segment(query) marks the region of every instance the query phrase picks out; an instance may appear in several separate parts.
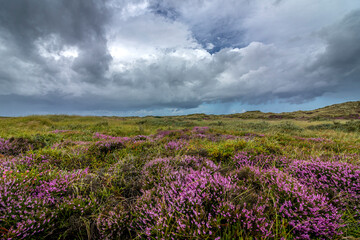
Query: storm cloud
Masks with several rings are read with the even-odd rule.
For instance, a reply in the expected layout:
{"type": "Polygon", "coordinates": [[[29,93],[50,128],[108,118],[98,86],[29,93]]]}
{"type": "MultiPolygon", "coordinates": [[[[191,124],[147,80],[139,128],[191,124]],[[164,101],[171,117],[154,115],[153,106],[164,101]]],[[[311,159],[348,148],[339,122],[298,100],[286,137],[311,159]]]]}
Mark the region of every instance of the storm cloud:
{"type": "Polygon", "coordinates": [[[0,114],[21,114],[24,110],[45,113],[77,112],[97,110],[122,111],[170,108],[183,109],[196,108],[202,104],[238,102],[257,105],[277,100],[292,103],[304,103],[329,93],[344,94],[357,94],[360,81],[360,3],[354,0],[338,1],[265,1],[234,1],[206,0],[190,1],[137,0],[132,1],[110,0],[61,0],[57,1],[41,0],[3,0],[0,9],[0,114]]]}

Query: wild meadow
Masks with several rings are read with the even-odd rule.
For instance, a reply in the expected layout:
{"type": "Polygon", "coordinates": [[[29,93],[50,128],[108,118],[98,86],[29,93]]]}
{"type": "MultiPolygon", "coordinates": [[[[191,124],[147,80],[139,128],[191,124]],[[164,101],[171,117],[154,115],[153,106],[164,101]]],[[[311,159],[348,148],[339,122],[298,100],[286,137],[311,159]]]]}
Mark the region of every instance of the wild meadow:
{"type": "Polygon", "coordinates": [[[360,239],[360,120],[294,119],[241,119],[236,116],[210,116],[200,114],[174,117],[86,117],[57,115],[10,118],[0,118],[0,239],[217,239],[360,239]]]}

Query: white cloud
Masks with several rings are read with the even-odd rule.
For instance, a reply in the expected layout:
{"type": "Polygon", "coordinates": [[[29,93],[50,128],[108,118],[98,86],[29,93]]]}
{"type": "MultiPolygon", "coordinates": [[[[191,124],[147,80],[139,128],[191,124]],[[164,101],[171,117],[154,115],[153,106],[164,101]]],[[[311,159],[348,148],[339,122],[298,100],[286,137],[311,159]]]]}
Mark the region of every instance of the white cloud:
{"type": "Polygon", "coordinates": [[[148,12],[148,5],[149,5],[148,1],[145,1],[141,2],[134,2],[136,3],[130,2],[123,7],[121,12],[121,16],[123,19],[127,19],[132,17],[136,17],[137,16],[142,15],[147,12],[148,12]]]}
{"type": "Polygon", "coordinates": [[[49,60],[57,60],[55,61],[64,60],[73,60],[79,56],[79,51],[77,47],[75,46],[69,46],[61,44],[58,39],[55,35],[50,35],[45,38],[41,38],[36,41],[35,44],[37,48],[39,55],[49,60]]]}

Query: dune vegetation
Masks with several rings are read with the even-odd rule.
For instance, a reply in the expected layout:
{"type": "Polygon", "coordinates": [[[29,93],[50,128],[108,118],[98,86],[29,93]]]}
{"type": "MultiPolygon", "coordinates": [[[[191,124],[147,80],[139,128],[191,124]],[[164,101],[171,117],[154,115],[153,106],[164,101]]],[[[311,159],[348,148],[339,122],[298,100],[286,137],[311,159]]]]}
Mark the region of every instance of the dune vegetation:
{"type": "Polygon", "coordinates": [[[333,107],[330,113],[320,109],[321,116],[308,118],[311,114],[297,112],[295,117],[265,117],[269,114],[254,118],[237,115],[217,116],[200,114],[170,117],[88,117],[57,115],[0,118],[0,239],[342,239],[360,239],[360,120],[351,112],[339,117],[333,107]]]}

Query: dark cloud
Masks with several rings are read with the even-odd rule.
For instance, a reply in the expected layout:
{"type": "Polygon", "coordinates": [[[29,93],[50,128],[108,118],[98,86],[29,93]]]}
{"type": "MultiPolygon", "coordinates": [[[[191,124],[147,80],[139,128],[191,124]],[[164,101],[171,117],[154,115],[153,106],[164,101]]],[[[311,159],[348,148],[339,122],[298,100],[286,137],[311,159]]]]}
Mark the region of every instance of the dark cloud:
{"type": "Polygon", "coordinates": [[[319,69],[335,72],[338,77],[345,78],[354,77],[358,81],[360,81],[360,31],[360,10],[357,10],[350,13],[340,22],[330,27],[326,28],[320,32],[321,37],[325,40],[327,45],[324,53],[320,55],[318,60],[313,67],[319,69]]]}
{"type": "Polygon", "coordinates": [[[111,59],[107,49],[107,42],[105,36],[104,27],[110,15],[110,13],[105,4],[106,1],[84,0],[62,0],[58,1],[42,0],[32,0],[26,1],[15,0],[11,1],[3,1],[0,10],[0,29],[10,43],[7,47],[13,48],[13,52],[24,61],[29,61],[33,63],[38,63],[43,70],[47,71],[52,69],[47,69],[48,61],[39,55],[37,45],[46,42],[46,49],[50,51],[59,51],[63,50],[64,46],[77,46],[79,56],[72,67],[76,71],[83,75],[85,81],[95,81],[101,77],[108,68],[108,65],[111,59]]]}
{"type": "Polygon", "coordinates": [[[173,20],[177,20],[181,15],[181,13],[177,11],[177,10],[175,7],[171,6],[168,5],[169,2],[163,1],[155,1],[151,2],[150,8],[153,13],[160,15],[173,20]]]}
{"type": "MultiPolygon", "coordinates": [[[[59,114],[63,113],[72,114],[81,114],[84,112],[92,113],[109,111],[107,112],[115,112],[120,111],[124,112],[135,111],[140,111],[144,109],[148,110],[165,108],[169,107],[169,104],[161,103],[154,104],[148,101],[147,103],[141,102],[138,103],[134,102],[130,106],[128,102],[122,101],[116,101],[112,98],[94,95],[67,98],[60,93],[53,92],[48,94],[40,96],[26,96],[13,94],[9,95],[0,95],[0,105],[1,115],[10,116],[40,114],[59,114]]],[[[171,105],[171,108],[187,109],[194,108],[200,105],[202,102],[178,102],[174,101],[171,105]]]]}
{"type": "Polygon", "coordinates": [[[39,37],[53,33],[60,35],[63,41],[69,44],[77,44],[82,41],[85,42],[95,38],[96,40],[103,39],[103,25],[107,18],[108,13],[106,9],[103,1],[81,0],[74,1],[68,0],[57,1],[37,0],[31,0],[25,1],[17,0],[11,1],[3,1],[0,16],[1,26],[11,33],[14,40],[17,41],[19,46],[28,46],[25,44],[31,44],[39,37]]]}

